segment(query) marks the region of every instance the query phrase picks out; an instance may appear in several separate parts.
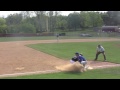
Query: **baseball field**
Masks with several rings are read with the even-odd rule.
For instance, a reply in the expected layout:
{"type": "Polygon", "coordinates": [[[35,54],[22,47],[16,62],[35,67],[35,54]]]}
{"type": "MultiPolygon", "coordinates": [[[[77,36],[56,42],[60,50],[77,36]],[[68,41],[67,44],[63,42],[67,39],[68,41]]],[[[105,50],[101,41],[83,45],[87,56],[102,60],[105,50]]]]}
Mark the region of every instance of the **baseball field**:
{"type": "Polygon", "coordinates": [[[71,79],[78,78],[120,78],[119,76],[120,74],[120,59],[119,53],[120,51],[120,39],[118,38],[107,38],[97,39],[98,38],[90,39],[60,39],[58,42],[56,39],[48,40],[27,40],[27,39],[23,41],[19,40],[16,39],[15,41],[13,40],[10,41],[4,40],[1,42],[0,43],[0,78],[32,78],[30,79],[39,78],[66,78],[73,78],[71,79]],[[73,57],[75,52],[78,52],[83,53],[83,54],[86,58],[88,61],[88,65],[94,69],[81,73],[79,72],[68,72],[70,73],[62,72],[60,71],[55,68],[57,66],[66,65],[70,64],[69,60],[73,57]],[[103,62],[103,57],[104,56],[100,55],[98,61],[93,61],[95,57],[96,49],[96,48],[98,44],[102,44],[105,47],[107,59],[107,62],[103,62]],[[103,76],[99,74],[103,72],[103,76]],[[113,77],[113,71],[115,75],[113,77]],[[94,76],[93,74],[94,71],[94,76]]]}

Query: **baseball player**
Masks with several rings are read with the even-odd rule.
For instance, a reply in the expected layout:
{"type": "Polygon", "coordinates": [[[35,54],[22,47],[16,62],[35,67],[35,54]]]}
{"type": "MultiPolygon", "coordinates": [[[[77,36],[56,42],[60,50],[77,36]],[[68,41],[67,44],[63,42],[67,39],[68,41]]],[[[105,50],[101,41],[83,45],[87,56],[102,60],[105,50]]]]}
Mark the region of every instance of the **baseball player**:
{"type": "Polygon", "coordinates": [[[75,54],[75,58],[74,56],[70,61],[72,63],[76,62],[77,61],[81,63],[79,64],[82,64],[85,69],[86,67],[87,61],[83,55],[78,53],[77,51],[75,54]]]}
{"type": "Polygon", "coordinates": [[[96,56],[94,60],[96,61],[98,59],[98,55],[102,53],[104,57],[104,61],[106,61],[105,48],[104,50],[103,46],[99,45],[98,44],[96,52],[96,56]]]}

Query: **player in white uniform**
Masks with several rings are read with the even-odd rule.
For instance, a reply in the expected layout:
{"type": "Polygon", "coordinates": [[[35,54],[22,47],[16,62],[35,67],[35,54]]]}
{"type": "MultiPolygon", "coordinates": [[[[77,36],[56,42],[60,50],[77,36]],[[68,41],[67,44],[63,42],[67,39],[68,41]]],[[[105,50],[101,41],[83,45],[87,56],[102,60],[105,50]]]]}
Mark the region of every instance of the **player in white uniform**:
{"type": "Polygon", "coordinates": [[[97,47],[96,56],[94,60],[97,60],[98,59],[98,55],[102,53],[104,57],[104,61],[106,61],[105,48],[104,50],[103,46],[99,45],[97,47]]]}

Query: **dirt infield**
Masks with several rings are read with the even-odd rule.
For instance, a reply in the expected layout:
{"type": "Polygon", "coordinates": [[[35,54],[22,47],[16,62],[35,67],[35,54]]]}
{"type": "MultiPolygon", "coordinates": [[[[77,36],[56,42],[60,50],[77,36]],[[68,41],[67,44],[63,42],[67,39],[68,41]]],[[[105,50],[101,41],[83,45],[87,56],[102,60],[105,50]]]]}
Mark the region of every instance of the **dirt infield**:
{"type": "MultiPolygon", "coordinates": [[[[0,76],[7,75],[12,75],[16,73],[16,75],[22,75],[26,73],[30,74],[30,73],[32,74],[36,72],[36,73],[40,73],[55,72],[57,71],[55,67],[56,66],[62,65],[65,64],[69,64],[69,61],[63,60],[47,54],[33,49],[25,46],[25,45],[29,44],[46,43],[56,43],[56,40],[33,40],[29,41],[23,41],[5,42],[0,42],[0,76]]],[[[103,68],[107,67],[120,66],[119,64],[117,64],[106,62],[93,61],[89,61],[88,64],[94,68],[103,68]]],[[[66,42],[88,42],[99,41],[97,40],[99,39],[66,39],[62,40],[59,40],[59,43],[66,42]]],[[[120,39],[116,39],[113,38],[109,39],[103,39],[102,41],[120,41],[120,39]]],[[[101,39],[99,40],[100,41],[101,41],[101,39]]]]}

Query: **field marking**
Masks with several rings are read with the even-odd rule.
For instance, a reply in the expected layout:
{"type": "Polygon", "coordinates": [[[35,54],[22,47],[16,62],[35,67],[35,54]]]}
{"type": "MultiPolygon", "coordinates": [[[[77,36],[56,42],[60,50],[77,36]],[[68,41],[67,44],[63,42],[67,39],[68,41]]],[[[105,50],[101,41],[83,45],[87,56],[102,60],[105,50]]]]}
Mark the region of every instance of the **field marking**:
{"type": "Polygon", "coordinates": [[[0,77],[9,77],[16,76],[27,75],[38,74],[49,73],[56,72],[60,72],[56,70],[47,70],[45,71],[40,71],[30,72],[20,73],[8,74],[4,74],[0,75],[0,77]]]}
{"type": "MultiPolygon", "coordinates": [[[[0,75],[0,79],[2,77],[7,77],[20,76],[27,75],[40,74],[51,73],[60,72],[62,71],[54,70],[47,70],[45,71],[40,71],[30,72],[20,73],[8,74],[4,74],[0,75]]],[[[120,66],[119,64],[115,65],[109,65],[95,66],[90,66],[94,69],[105,68],[110,67],[117,66],[115,67],[120,66]]]]}
{"type": "Polygon", "coordinates": [[[117,66],[115,67],[120,66],[120,64],[116,64],[118,65],[107,65],[97,66],[93,66],[93,68],[103,68],[112,67],[117,66]]]}

